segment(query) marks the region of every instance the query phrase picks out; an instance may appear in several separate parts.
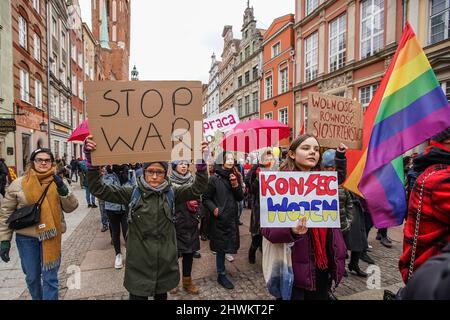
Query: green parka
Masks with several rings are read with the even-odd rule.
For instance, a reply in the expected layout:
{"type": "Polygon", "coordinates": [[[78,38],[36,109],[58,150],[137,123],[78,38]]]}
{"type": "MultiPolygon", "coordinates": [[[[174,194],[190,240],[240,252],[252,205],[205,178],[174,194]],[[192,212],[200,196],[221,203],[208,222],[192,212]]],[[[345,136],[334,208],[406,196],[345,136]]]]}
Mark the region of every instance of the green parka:
{"type": "MultiPolygon", "coordinates": [[[[144,188],[138,178],[138,186],[141,192],[141,199],[135,207],[132,221],[129,225],[128,230],[124,285],[129,293],[139,296],[153,296],[157,294],[165,293],[177,286],[179,282],[179,271],[176,234],[172,210],[169,206],[165,195],[172,187],[176,204],[197,199],[206,191],[208,179],[207,170],[197,171],[194,183],[190,185],[176,187],[170,185],[161,192],[150,191],[144,188]]],[[[102,200],[123,204],[130,204],[132,195],[133,186],[109,186],[104,184],[98,171],[90,169],[87,174],[89,188],[92,194],[102,200]]]]}

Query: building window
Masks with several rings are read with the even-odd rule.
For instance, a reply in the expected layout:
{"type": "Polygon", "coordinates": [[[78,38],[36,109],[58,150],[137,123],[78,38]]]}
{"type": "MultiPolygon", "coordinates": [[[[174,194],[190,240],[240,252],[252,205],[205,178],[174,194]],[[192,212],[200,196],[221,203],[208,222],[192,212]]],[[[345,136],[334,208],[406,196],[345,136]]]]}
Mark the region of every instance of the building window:
{"type": "Polygon", "coordinates": [[[306,0],[306,16],[307,16],[315,10],[318,6],[318,0],[306,0]]]}
{"type": "Polygon", "coordinates": [[[245,113],[246,115],[250,114],[250,96],[245,96],[244,99],[245,113]]]}
{"type": "Polygon", "coordinates": [[[63,83],[64,84],[68,83],[67,82],[66,71],[66,65],[63,63],[61,67],[61,75],[60,79],[63,83]]]}
{"type": "Polygon", "coordinates": [[[258,98],[259,94],[258,92],[254,92],[252,95],[253,112],[255,113],[258,112],[258,108],[259,100],[258,98]]]}
{"type": "Polygon", "coordinates": [[[78,81],[78,96],[80,100],[83,100],[83,96],[84,92],[83,93],[84,89],[83,86],[83,81],[78,81]]]}
{"type": "Polygon", "coordinates": [[[27,49],[27,23],[25,19],[21,16],[19,14],[19,22],[18,20],[19,26],[19,43],[23,48],[27,49]]]}
{"type": "Polygon", "coordinates": [[[280,78],[280,94],[282,94],[288,91],[288,68],[286,67],[281,70],[280,71],[279,80],[280,78]]]}
{"type": "Polygon", "coordinates": [[[40,11],[40,0],[33,0],[33,7],[39,15],[40,11]]]}
{"type": "Polygon", "coordinates": [[[245,72],[245,84],[249,83],[250,81],[250,71],[246,71],[248,72],[245,72]]]}
{"type": "Polygon", "coordinates": [[[272,112],[269,112],[264,114],[264,119],[273,119],[273,115],[272,112]]]}
{"type": "Polygon", "coordinates": [[[78,115],[76,109],[72,109],[72,124],[73,128],[77,128],[79,126],[78,119],[78,115]]]}
{"type": "Polygon", "coordinates": [[[363,59],[374,54],[383,48],[384,24],[384,0],[366,0],[361,3],[361,26],[360,30],[361,34],[361,59],[363,59]]]}
{"type": "Polygon", "coordinates": [[[258,77],[258,66],[254,66],[256,67],[253,67],[253,80],[256,80],[258,77]]]}
{"type": "Polygon", "coordinates": [[[85,74],[88,78],[89,76],[90,69],[89,62],[88,60],[87,60],[85,60],[85,69],[84,67],[85,71],[85,74]]]}
{"type": "Polygon", "coordinates": [[[442,82],[441,85],[442,89],[446,95],[448,100],[450,101],[450,81],[446,81],[448,82],[442,82]]]}
{"type": "Polygon", "coordinates": [[[75,44],[72,44],[71,49],[71,56],[72,60],[76,63],[77,61],[77,49],[75,44]]]}
{"type": "Polygon", "coordinates": [[[329,64],[330,72],[334,71],[341,68],[345,65],[346,55],[346,15],[344,14],[334,20],[330,23],[329,30],[329,64]]]}
{"type": "Polygon", "coordinates": [[[112,41],[115,42],[117,41],[117,27],[118,26],[114,25],[112,27],[112,41]]]}
{"type": "Polygon", "coordinates": [[[242,76],[239,76],[238,79],[238,88],[242,87],[242,76]]]}
{"type": "Polygon", "coordinates": [[[450,0],[430,0],[430,19],[429,40],[430,44],[433,44],[449,38],[450,32],[450,0]]]}
{"type": "Polygon", "coordinates": [[[279,122],[284,123],[282,124],[288,125],[288,109],[286,108],[279,110],[279,113],[278,118],[279,122]]]}
{"type": "Polygon", "coordinates": [[[41,40],[39,36],[35,33],[34,36],[34,57],[39,63],[41,60],[41,40]]]}
{"type": "Polygon", "coordinates": [[[26,71],[22,69],[20,71],[20,90],[21,100],[26,102],[29,103],[29,73],[26,71]]]}
{"type": "Polygon", "coordinates": [[[247,59],[250,55],[250,46],[246,46],[248,47],[245,47],[245,58],[243,59],[247,59]]]}
{"type": "Polygon", "coordinates": [[[316,78],[318,74],[318,33],[316,32],[305,40],[305,81],[307,82],[312,80],[316,78]]]}
{"type": "Polygon", "coordinates": [[[113,22],[116,22],[117,20],[117,5],[116,0],[113,0],[112,5],[112,18],[113,22]]]}
{"type": "Polygon", "coordinates": [[[76,75],[72,75],[72,93],[75,97],[77,94],[77,79],[76,75]]]}
{"type": "Polygon", "coordinates": [[[360,88],[359,93],[359,100],[362,105],[363,109],[363,112],[365,112],[376,91],[378,87],[378,84],[373,84],[375,85],[371,85],[360,88]]]}
{"type": "Polygon", "coordinates": [[[308,105],[309,104],[305,103],[304,102],[303,107],[304,120],[303,127],[303,132],[305,133],[307,132],[307,128],[308,112],[308,105]]]}
{"type": "Polygon", "coordinates": [[[83,69],[83,56],[82,52],[79,52],[78,55],[78,64],[81,69],[83,69]]]}
{"type": "Polygon", "coordinates": [[[65,32],[61,32],[61,48],[64,49],[66,48],[66,34],[65,32]]]}
{"type": "Polygon", "coordinates": [[[42,84],[39,80],[35,80],[35,106],[38,108],[42,109],[43,105],[42,104],[42,84]]]}
{"type": "Polygon", "coordinates": [[[273,58],[279,55],[281,51],[280,48],[280,42],[276,43],[276,44],[272,46],[272,50],[271,53],[272,53],[271,57],[273,58]]]}
{"type": "Polygon", "coordinates": [[[269,76],[265,78],[265,98],[268,99],[272,98],[273,94],[272,89],[273,84],[272,80],[272,76],[269,76]]]}
{"type": "Polygon", "coordinates": [[[238,99],[238,113],[239,117],[242,117],[243,113],[242,106],[242,99],[238,99]]]}
{"type": "Polygon", "coordinates": [[[52,34],[56,39],[57,31],[57,23],[56,19],[52,17],[52,34]]]}
{"type": "Polygon", "coordinates": [[[59,158],[60,156],[60,149],[59,151],[60,142],[57,140],[55,140],[54,143],[54,152],[55,158],[59,158]]]}

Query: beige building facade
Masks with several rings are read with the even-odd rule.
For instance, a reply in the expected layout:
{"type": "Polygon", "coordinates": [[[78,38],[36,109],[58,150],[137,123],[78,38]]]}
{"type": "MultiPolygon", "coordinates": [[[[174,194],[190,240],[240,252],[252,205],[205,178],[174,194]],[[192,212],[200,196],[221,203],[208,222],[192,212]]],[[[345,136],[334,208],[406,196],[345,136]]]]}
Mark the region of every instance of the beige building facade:
{"type": "Polygon", "coordinates": [[[222,62],[219,67],[219,81],[220,85],[219,88],[220,92],[219,97],[219,113],[223,112],[233,107],[235,107],[234,102],[235,78],[234,66],[237,64],[240,40],[233,38],[232,26],[226,25],[223,30],[222,36],[224,39],[224,47],[222,55],[222,62]]]}

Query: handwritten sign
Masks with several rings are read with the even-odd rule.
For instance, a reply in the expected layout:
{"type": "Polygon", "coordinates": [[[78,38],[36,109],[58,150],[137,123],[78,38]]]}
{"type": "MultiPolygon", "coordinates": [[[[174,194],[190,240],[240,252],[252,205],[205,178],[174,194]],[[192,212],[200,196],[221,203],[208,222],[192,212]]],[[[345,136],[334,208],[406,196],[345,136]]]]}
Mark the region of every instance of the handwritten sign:
{"type": "Polygon", "coordinates": [[[207,119],[203,120],[203,132],[205,137],[214,136],[216,131],[219,131],[225,133],[234,128],[239,122],[239,118],[234,107],[228,110],[217,115],[211,117],[207,119]]]}
{"type": "Polygon", "coordinates": [[[97,149],[92,155],[92,160],[95,165],[116,163],[114,164],[141,162],[201,159],[202,124],[201,107],[201,82],[193,81],[102,81],[102,82],[86,82],[87,109],[89,120],[90,132],[97,144],[97,149]]]}
{"type": "Polygon", "coordinates": [[[363,111],[360,103],[354,100],[335,96],[316,93],[310,93],[308,105],[308,119],[307,132],[317,137],[322,147],[336,148],[341,142],[346,144],[351,149],[355,149],[359,150],[362,148],[363,128],[363,111]]]}
{"type": "Polygon", "coordinates": [[[306,217],[307,221],[307,227],[322,228],[340,228],[337,172],[269,172],[260,172],[260,215],[261,227],[295,227],[301,217],[306,217]]]}

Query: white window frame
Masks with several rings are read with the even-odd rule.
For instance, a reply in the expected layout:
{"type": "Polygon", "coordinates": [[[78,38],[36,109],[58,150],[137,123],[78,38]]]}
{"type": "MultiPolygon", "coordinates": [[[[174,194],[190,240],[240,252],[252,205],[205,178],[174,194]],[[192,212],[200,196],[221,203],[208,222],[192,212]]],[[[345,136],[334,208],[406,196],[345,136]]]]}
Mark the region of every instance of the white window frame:
{"type": "Polygon", "coordinates": [[[35,79],[35,104],[36,108],[42,109],[43,108],[42,97],[42,82],[37,79],[35,79]]]}
{"type": "Polygon", "coordinates": [[[28,45],[27,36],[28,38],[28,24],[25,18],[21,15],[19,15],[18,23],[19,27],[19,43],[23,48],[27,49],[28,45]]]}
{"type": "Polygon", "coordinates": [[[80,50],[78,53],[78,65],[82,70],[83,68],[83,54],[80,50]]]}
{"type": "Polygon", "coordinates": [[[58,21],[59,20],[55,19],[52,15],[52,28],[51,33],[52,31],[52,36],[56,38],[57,37],[58,21]]]}
{"type": "Polygon", "coordinates": [[[36,11],[39,15],[40,13],[40,0],[33,0],[33,7],[36,11]]]}
{"type": "Polygon", "coordinates": [[[77,60],[77,48],[75,44],[72,44],[71,49],[71,58],[76,64],[77,60]]]}
{"type": "Polygon", "coordinates": [[[20,69],[20,92],[21,100],[25,102],[30,103],[30,99],[29,80],[29,75],[28,71],[24,70],[25,69],[20,69]]]}
{"type": "Polygon", "coordinates": [[[78,82],[78,96],[80,100],[84,100],[84,98],[83,94],[84,94],[83,82],[84,81],[80,80],[78,82]]]}
{"type": "Polygon", "coordinates": [[[306,0],[305,3],[305,16],[307,16],[311,14],[319,5],[319,0],[306,0]]]}
{"type": "Polygon", "coordinates": [[[329,27],[329,72],[335,71],[345,66],[346,60],[346,29],[347,25],[346,21],[347,17],[346,14],[343,14],[330,22],[329,27]],[[343,36],[343,48],[340,48],[340,40],[343,36]],[[335,42],[335,49],[332,47],[335,42]],[[336,65],[333,64],[335,58],[336,65]],[[334,33],[334,28],[337,30],[334,33]]]}
{"type": "Polygon", "coordinates": [[[41,62],[41,40],[40,36],[36,33],[34,33],[34,58],[36,61],[41,62]]]}
{"type": "Polygon", "coordinates": [[[271,47],[271,58],[273,58],[279,55],[280,55],[281,51],[281,43],[280,41],[278,42],[271,47]]]}
{"type": "MultiPolygon", "coordinates": [[[[369,106],[371,100],[372,100],[375,93],[379,86],[379,83],[374,83],[376,84],[372,84],[362,87],[359,88],[358,93],[359,102],[360,102],[364,112],[366,111],[368,106],[369,106]],[[368,102],[363,102],[363,97],[362,97],[363,91],[364,89],[365,91],[368,89],[368,102]]],[[[367,96],[364,97],[365,99],[367,96]]]]}
{"type": "Polygon", "coordinates": [[[72,93],[75,97],[77,95],[78,91],[77,87],[78,83],[77,77],[76,75],[72,75],[72,93]]]}
{"type": "Polygon", "coordinates": [[[303,119],[304,117],[303,122],[304,120],[303,127],[305,134],[307,129],[308,115],[308,103],[303,103],[303,119]]]}
{"type": "Polygon", "coordinates": [[[288,107],[281,108],[283,109],[278,110],[278,121],[286,125],[288,125],[288,107]],[[285,119],[283,119],[283,115],[285,111],[285,119]]]}
{"type": "Polygon", "coordinates": [[[431,45],[450,38],[450,4],[450,0],[445,0],[445,9],[442,10],[434,14],[432,12],[432,4],[433,0],[429,0],[428,5],[429,3],[429,18],[428,39],[428,43],[431,45]],[[437,17],[443,15],[444,25],[443,36],[444,34],[443,39],[435,40],[437,41],[432,41],[432,19],[437,17]]]}
{"type": "Polygon", "coordinates": [[[268,113],[264,113],[264,119],[273,119],[273,112],[266,112],[268,113]]]}
{"type": "Polygon", "coordinates": [[[65,31],[62,31],[61,34],[61,48],[65,50],[66,47],[67,35],[65,31]]]}
{"type": "Polygon", "coordinates": [[[289,88],[289,69],[288,65],[284,65],[280,67],[279,74],[279,94],[282,94],[288,92],[289,88]],[[285,79],[283,79],[283,78],[285,74],[285,79]]]}
{"type": "Polygon", "coordinates": [[[372,55],[381,50],[384,46],[384,11],[385,1],[386,0],[365,0],[361,2],[360,15],[361,19],[360,26],[360,56],[362,60],[372,55]],[[363,17],[363,8],[365,3],[368,3],[371,12],[367,17],[363,17]],[[364,35],[363,22],[369,23],[370,27],[369,35],[365,37],[364,35]],[[363,52],[364,45],[362,44],[366,41],[369,41],[369,52],[363,52]],[[373,30],[377,22],[381,27],[379,31],[375,32],[373,30]],[[381,37],[381,41],[378,47],[375,46],[375,39],[381,37]],[[374,5],[379,1],[383,4],[381,8],[374,5]],[[378,21],[375,17],[380,17],[378,21]]]}
{"type": "Polygon", "coordinates": [[[259,92],[257,91],[252,93],[252,103],[253,111],[254,113],[258,112],[259,96],[259,92]]]}
{"type": "Polygon", "coordinates": [[[318,75],[318,32],[315,32],[308,37],[304,40],[305,56],[305,83],[314,80],[318,75]]]}
{"type": "Polygon", "coordinates": [[[269,75],[265,77],[264,87],[265,91],[265,95],[264,95],[266,100],[272,98],[273,96],[273,78],[272,74],[269,75]],[[269,82],[270,79],[270,84],[269,82]]]}
{"type": "Polygon", "coordinates": [[[250,108],[250,95],[248,95],[244,97],[244,105],[245,115],[247,115],[251,113],[250,108]]]}

